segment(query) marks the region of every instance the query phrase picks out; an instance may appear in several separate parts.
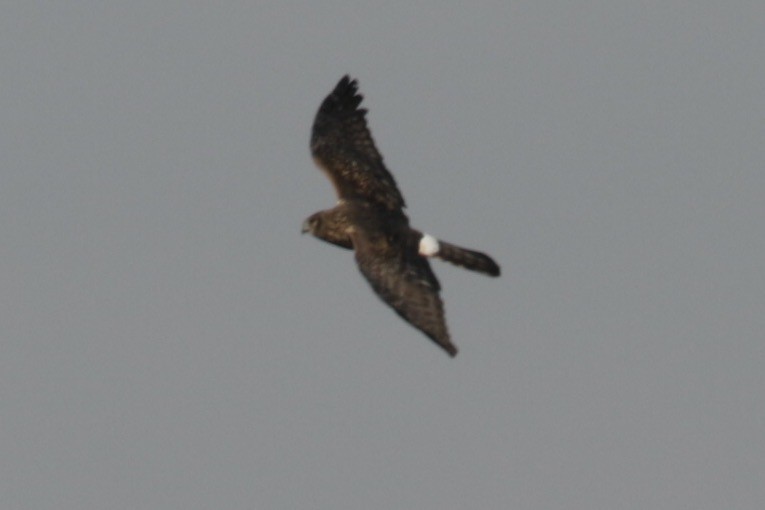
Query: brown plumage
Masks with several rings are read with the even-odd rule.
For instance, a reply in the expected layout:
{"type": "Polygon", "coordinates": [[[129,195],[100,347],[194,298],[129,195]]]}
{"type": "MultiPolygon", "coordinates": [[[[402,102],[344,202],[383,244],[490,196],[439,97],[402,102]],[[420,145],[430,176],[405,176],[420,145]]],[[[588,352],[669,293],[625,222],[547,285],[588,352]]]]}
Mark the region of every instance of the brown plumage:
{"type": "Polygon", "coordinates": [[[420,330],[451,356],[457,355],[457,349],[451,341],[445,321],[443,305],[439,295],[440,285],[426,257],[434,256],[459,266],[493,276],[499,276],[500,268],[488,255],[438,240],[411,228],[404,212],[405,202],[375,145],[365,120],[366,110],[358,107],[362,100],[356,81],[345,75],[321,105],[315,119],[311,139],[311,150],[315,161],[333,183],[339,198],[337,207],[315,213],[304,221],[303,230],[322,240],[346,249],[353,249],[358,267],[377,295],[409,323],[420,330]]]}
{"type": "Polygon", "coordinates": [[[366,110],[358,107],[363,98],[357,91],[357,82],[344,76],[330,95],[323,101],[315,118],[311,139],[311,151],[319,167],[324,170],[334,185],[340,198],[359,198],[376,204],[390,211],[401,210],[405,205],[404,200],[396,185],[394,178],[384,166],[382,157],[376,148],[365,120],[366,110]]]}

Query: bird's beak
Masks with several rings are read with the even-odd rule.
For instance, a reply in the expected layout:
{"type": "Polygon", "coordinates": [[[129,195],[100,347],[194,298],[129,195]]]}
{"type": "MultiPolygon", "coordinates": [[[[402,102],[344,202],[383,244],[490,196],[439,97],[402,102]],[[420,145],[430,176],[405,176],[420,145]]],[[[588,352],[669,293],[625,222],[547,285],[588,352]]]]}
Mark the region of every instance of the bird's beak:
{"type": "Polygon", "coordinates": [[[310,229],[310,224],[308,219],[307,219],[303,222],[301,232],[303,234],[310,232],[311,228],[310,229]]]}

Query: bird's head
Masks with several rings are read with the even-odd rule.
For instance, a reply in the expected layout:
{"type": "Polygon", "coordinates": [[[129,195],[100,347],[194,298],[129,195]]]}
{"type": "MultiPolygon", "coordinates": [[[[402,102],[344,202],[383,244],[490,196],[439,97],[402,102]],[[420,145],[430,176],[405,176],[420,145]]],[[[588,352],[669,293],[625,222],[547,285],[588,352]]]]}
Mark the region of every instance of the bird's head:
{"type": "Polygon", "coordinates": [[[352,249],[352,243],[350,235],[350,225],[347,221],[344,211],[336,209],[317,212],[306,218],[302,225],[302,234],[309,233],[313,236],[319,239],[346,249],[352,249]]]}
{"type": "Polygon", "coordinates": [[[315,213],[304,220],[302,226],[301,233],[311,233],[312,235],[316,235],[316,233],[320,227],[321,223],[321,218],[319,213],[315,213]]]}

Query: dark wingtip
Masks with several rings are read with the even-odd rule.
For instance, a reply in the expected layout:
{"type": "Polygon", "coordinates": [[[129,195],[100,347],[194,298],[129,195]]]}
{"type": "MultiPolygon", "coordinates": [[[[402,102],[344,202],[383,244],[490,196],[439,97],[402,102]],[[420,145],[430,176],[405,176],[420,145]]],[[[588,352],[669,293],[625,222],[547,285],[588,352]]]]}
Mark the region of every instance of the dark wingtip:
{"type": "Polygon", "coordinates": [[[451,341],[448,333],[441,335],[434,334],[425,330],[421,330],[425,335],[433,341],[436,345],[447,353],[450,357],[454,358],[458,353],[458,349],[451,341]]]}
{"type": "Polygon", "coordinates": [[[458,348],[453,344],[451,342],[448,338],[444,339],[438,340],[434,338],[438,346],[442,348],[452,359],[458,354],[458,348]]]}
{"type": "Polygon", "coordinates": [[[319,113],[332,114],[340,114],[344,115],[355,114],[359,112],[363,115],[366,110],[358,108],[363,99],[363,95],[358,92],[358,83],[356,79],[352,79],[347,73],[339,81],[331,93],[325,99],[319,109],[319,113]]]}
{"type": "Polygon", "coordinates": [[[356,79],[352,79],[347,73],[339,80],[333,92],[342,95],[348,95],[352,96],[356,95],[358,88],[358,82],[356,79]]]}

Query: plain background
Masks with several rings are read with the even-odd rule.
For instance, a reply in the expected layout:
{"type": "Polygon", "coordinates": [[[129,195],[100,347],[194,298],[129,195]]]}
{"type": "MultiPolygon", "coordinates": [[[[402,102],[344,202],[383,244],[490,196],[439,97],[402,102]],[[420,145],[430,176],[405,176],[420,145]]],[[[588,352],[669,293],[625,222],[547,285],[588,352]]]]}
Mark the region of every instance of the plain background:
{"type": "Polygon", "coordinates": [[[765,501],[765,227],[765,65],[765,8],[760,1],[394,2],[193,2],[7,2],[0,11],[0,474],[0,506],[4,509],[441,509],[482,508],[754,509],[765,501]],[[403,192],[414,225],[436,236],[493,254],[504,270],[496,281],[434,261],[459,356],[451,360],[379,302],[355,268],[352,254],[299,234],[303,218],[335,203],[332,187],[310,161],[307,138],[317,105],[346,72],[359,79],[374,137],[403,192]]]}

